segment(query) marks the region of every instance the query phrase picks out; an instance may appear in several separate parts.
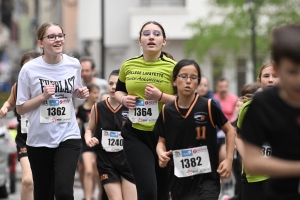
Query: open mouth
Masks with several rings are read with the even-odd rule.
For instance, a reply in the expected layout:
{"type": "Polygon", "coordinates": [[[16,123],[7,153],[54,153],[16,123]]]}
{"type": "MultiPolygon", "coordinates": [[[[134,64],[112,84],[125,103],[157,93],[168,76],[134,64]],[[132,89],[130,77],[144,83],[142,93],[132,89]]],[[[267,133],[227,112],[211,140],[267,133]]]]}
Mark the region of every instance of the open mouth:
{"type": "Polygon", "coordinates": [[[52,47],[61,47],[63,45],[59,44],[56,44],[52,47]]]}
{"type": "Polygon", "coordinates": [[[156,44],[154,42],[150,42],[146,45],[152,46],[156,44]]]}

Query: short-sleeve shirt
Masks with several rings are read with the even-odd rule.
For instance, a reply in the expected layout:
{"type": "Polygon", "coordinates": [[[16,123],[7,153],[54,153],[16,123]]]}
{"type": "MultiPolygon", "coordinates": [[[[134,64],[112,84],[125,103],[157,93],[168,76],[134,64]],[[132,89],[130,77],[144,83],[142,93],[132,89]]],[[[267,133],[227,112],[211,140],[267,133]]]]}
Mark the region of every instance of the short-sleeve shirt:
{"type": "MultiPolygon", "coordinates": [[[[154,61],[145,61],[143,56],[135,57],[128,60],[123,63],[120,70],[119,75],[119,81],[120,81],[126,84],[126,88],[129,95],[135,95],[139,97],[139,99],[146,99],[144,92],[147,84],[151,84],[158,88],[162,92],[168,94],[174,94],[174,91],[172,83],[172,74],[174,67],[176,63],[175,61],[169,58],[164,55],[162,55],[158,60],[154,61]]],[[[144,124],[137,123],[131,124],[134,128],[145,131],[152,131],[155,123],[151,122],[149,123],[142,123],[144,124]]],[[[164,103],[162,102],[158,102],[159,112],[161,111],[161,108],[164,103]]]]}
{"type": "MultiPolygon", "coordinates": [[[[49,64],[45,62],[41,56],[26,63],[21,70],[18,79],[18,92],[16,105],[22,105],[27,101],[36,97],[43,93],[44,86],[54,82],[55,84],[55,94],[50,97],[50,99],[69,99],[71,106],[72,104],[72,93],[77,89],[81,87],[81,66],[78,60],[62,53],[63,58],[62,61],[56,64],[49,64]]],[[[35,147],[45,146],[43,147],[56,148],[63,141],[70,139],[79,139],[81,138],[73,106],[71,108],[71,121],[62,123],[40,123],[40,106],[39,106],[26,114],[30,124],[27,135],[27,145],[35,147]]]]}
{"type": "MultiPolygon", "coordinates": [[[[240,134],[242,128],[242,124],[245,116],[250,105],[252,101],[253,100],[250,100],[243,104],[243,105],[240,111],[237,122],[237,129],[238,127],[237,133],[240,134]]],[[[247,173],[246,172],[243,165],[243,174],[242,178],[246,178],[248,182],[258,182],[263,181],[269,178],[267,177],[269,176],[259,175],[255,175],[247,173]]]]}
{"type": "MultiPolygon", "coordinates": [[[[279,95],[279,89],[275,87],[256,94],[253,99],[244,118],[244,122],[242,124],[242,128],[241,133],[243,138],[254,145],[261,147],[264,142],[267,140],[272,148],[272,156],[287,160],[300,161],[300,108],[294,108],[287,104],[279,95]]],[[[300,199],[299,189],[300,177],[295,177],[291,178],[269,178],[266,192],[267,194],[267,199],[277,200],[282,199],[300,199]]]]}
{"type": "MultiPolygon", "coordinates": [[[[165,139],[166,151],[173,150],[192,148],[192,147],[207,146],[211,165],[211,173],[196,175],[191,179],[191,177],[178,178],[174,174],[174,169],[173,156],[170,156],[171,159],[168,163],[169,186],[172,193],[185,194],[189,194],[199,190],[200,185],[204,184],[211,189],[218,193],[220,188],[220,178],[217,172],[218,162],[218,154],[216,133],[216,129],[211,123],[208,111],[208,99],[196,95],[194,100],[189,109],[183,109],[179,108],[176,101],[174,101],[165,105],[164,110],[159,116],[154,129],[154,132],[165,139]],[[197,128],[204,128],[205,132],[202,139],[196,139],[197,135],[197,128]]],[[[222,127],[228,121],[222,112],[212,100],[211,103],[212,122],[219,127],[222,127]]]]}
{"type": "Polygon", "coordinates": [[[238,99],[238,97],[236,95],[232,94],[227,94],[226,98],[225,99],[221,99],[217,93],[215,95],[214,93],[214,98],[216,98],[219,102],[222,110],[224,114],[229,121],[232,121],[236,119],[232,119],[234,114],[235,106],[238,99]]]}

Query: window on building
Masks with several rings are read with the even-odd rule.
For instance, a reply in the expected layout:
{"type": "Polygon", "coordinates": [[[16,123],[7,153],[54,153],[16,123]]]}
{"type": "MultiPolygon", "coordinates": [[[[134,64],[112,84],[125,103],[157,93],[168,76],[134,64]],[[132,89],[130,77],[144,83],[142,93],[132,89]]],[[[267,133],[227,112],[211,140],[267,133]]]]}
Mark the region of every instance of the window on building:
{"type": "Polygon", "coordinates": [[[241,94],[240,92],[241,90],[241,89],[246,82],[246,59],[242,58],[238,58],[240,59],[237,59],[237,71],[236,69],[237,75],[237,93],[240,97],[241,94]]]}
{"type": "Polygon", "coordinates": [[[177,6],[184,7],[185,5],[185,0],[141,0],[140,3],[141,1],[141,6],[145,7],[160,6],[158,7],[163,6],[174,6],[179,7],[177,6]]]}

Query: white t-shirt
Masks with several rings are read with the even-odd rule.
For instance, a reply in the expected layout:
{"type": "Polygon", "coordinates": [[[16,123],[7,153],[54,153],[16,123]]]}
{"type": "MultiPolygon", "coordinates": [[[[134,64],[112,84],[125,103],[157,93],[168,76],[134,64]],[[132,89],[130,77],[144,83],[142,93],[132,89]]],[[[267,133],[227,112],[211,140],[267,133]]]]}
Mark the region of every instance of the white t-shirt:
{"type": "MultiPolygon", "coordinates": [[[[62,53],[63,59],[60,63],[54,64],[49,64],[45,62],[41,56],[26,63],[21,70],[18,79],[18,92],[16,105],[22,105],[28,100],[42,94],[44,86],[49,84],[49,81],[55,81],[55,87],[56,93],[49,98],[52,99],[69,99],[71,104],[72,105],[72,93],[77,89],[82,87],[81,80],[81,66],[78,60],[62,53]]],[[[40,123],[40,106],[26,114],[30,124],[27,135],[27,145],[35,147],[40,147],[42,146],[52,148],[56,148],[63,141],[70,139],[81,139],[80,131],[77,123],[73,105],[71,106],[71,122],[40,123]]]]}

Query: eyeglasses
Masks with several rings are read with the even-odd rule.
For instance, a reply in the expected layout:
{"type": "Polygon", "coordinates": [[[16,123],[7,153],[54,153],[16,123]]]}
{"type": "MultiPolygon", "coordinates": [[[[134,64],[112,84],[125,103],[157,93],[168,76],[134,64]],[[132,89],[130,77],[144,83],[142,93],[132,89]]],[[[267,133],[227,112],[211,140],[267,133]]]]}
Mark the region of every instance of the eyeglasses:
{"type": "MultiPolygon", "coordinates": [[[[142,32],[143,36],[150,36],[151,35],[151,31],[149,30],[145,30],[142,32]]],[[[161,35],[161,32],[157,30],[154,30],[152,33],[153,35],[157,37],[161,35]]]]}
{"type": "Polygon", "coordinates": [[[57,38],[63,40],[64,39],[66,34],[62,34],[64,33],[56,35],[55,34],[51,34],[43,37],[42,39],[46,38],[46,37],[51,41],[55,41],[56,39],[57,38]]]}
{"type": "Polygon", "coordinates": [[[189,76],[186,74],[179,74],[178,77],[181,78],[181,79],[186,81],[189,77],[191,81],[198,81],[199,79],[200,78],[196,75],[193,75],[189,76]]]}

